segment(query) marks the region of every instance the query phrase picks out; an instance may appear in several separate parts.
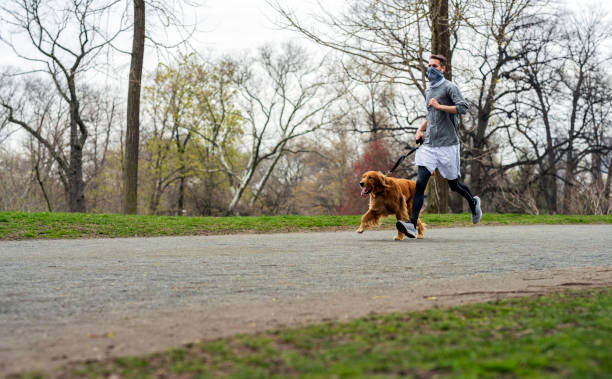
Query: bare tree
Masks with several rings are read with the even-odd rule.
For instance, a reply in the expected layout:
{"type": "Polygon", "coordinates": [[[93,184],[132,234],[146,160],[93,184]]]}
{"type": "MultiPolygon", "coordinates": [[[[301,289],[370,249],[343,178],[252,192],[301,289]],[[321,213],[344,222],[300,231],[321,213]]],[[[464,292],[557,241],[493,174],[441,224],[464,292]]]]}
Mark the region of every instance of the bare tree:
{"type": "Polygon", "coordinates": [[[492,140],[498,130],[502,130],[508,127],[506,115],[508,111],[504,106],[510,102],[505,100],[514,98],[514,93],[526,90],[512,85],[505,85],[503,78],[511,75],[520,68],[522,58],[530,52],[524,48],[534,48],[533,44],[522,43],[522,39],[527,39],[531,36],[525,32],[543,22],[544,15],[541,11],[546,3],[529,0],[483,0],[472,11],[475,16],[469,22],[472,28],[463,31],[473,36],[463,42],[462,46],[473,57],[472,66],[478,69],[469,70],[470,82],[477,83],[476,98],[470,100],[470,112],[469,125],[464,125],[469,136],[471,148],[470,169],[470,187],[474,193],[485,193],[495,191],[495,186],[487,186],[493,182],[486,179],[492,175],[490,171],[496,165],[494,159],[495,145],[492,140]]]}
{"type": "MultiPolygon", "coordinates": [[[[605,193],[602,172],[607,151],[605,147],[606,133],[604,128],[610,101],[608,80],[602,72],[606,57],[596,55],[595,49],[601,48],[603,39],[585,43],[564,30],[590,31],[592,35],[607,29],[601,25],[583,20],[571,23],[571,17],[562,15],[548,20],[533,19],[516,43],[508,47],[509,56],[519,57],[509,62],[504,68],[497,86],[494,106],[490,115],[490,126],[487,130],[488,153],[484,152],[478,159],[483,172],[488,172],[488,188],[499,194],[500,185],[518,186],[534,194],[537,207],[543,207],[551,213],[577,211],[581,212],[580,207],[593,209],[595,203],[602,204],[596,197],[592,188],[600,188],[600,193],[605,193]],[[561,188],[563,197],[571,195],[571,210],[565,206],[559,208],[558,199],[561,188]],[[490,180],[497,175],[507,176],[512,177],[521,177],[521,182],[490,180]],[[504,161],[494,161],[492,153],[498,148],[504,161]],[[516,169],[534,173],[531,177],[514,174],[516,169]],[[568,43],[573,44],[573,51],[579,54],[567,54],[571,49],[566,47],[568,43]],[[585,204],[585,198],[592,199],[591,205],[585,204]],[[572,163],[567,162],[567,155],[572,155],[572,163]],[[585,178],[586,173],[591,174],[592,180],[585,178]],[[572,196],[577,190],[580,196],[572,196]],[[567,165],[570,169],[570,176],[566,170],[567,165]]],[[[505,188],[507,194],[513,189],[505,188]]],[[[484,114],[479,107],[479,114],[484,114]]]]}
{"type": "Polygon", "coordinates": [[[345,115],[346,120],[352,132],[362,135],[366,141],[376,140],[381,138],[397,136],[403,134],[406,128],[402,125],[398,126],[395,122],[399,116],[389,111],[393,105],[393,87],[391,83],[384,81],[380,74],[373,70],[368,65],[360,64],[342,65],[342,71],[338,74],[343,80],[339,81],[346,95],[338,106],[341,114],[345,115]]]}
{"type": "Polygon", "coordinates": [[[45,182],[46,182],[51,170],[53,160],[45,159],[45,147],[31,136],[30,137],[27,142],[27,147],[30,153],[32,166],[32,170],[34,174],[35,179],[39,186],[45,201],[47,211],[52,213],[53,209],[48,187],[45,182]]]}
{"type": "MultiPolygon", "coordinates": [[[[47,94],[53,91],[53,85],[46,81],[30,77],[25,80],[16,81],[14,76],[4,76],[0,99],[5,110],[5,116],[7,120],[21,126],[47,150],[49,155],[55,162],[59,179],[65,189],[66,203],[70,203],[70,161],[64,150],[65,144],[66,125],[70,123],[67,107],[62,107],[61,99],[47,94]]],[[[31,142],[31,150],[35,152],[39,149],[31,142]]]]}
{"type": "MultiPolygon", "coordinates": [[[[299,32],[315,42],[348,55],[355,59],[372,63],[372,68],[388,79],[416,88],[423,95],[425,91],[427,82],[425,75],[424,63],[431,52],[430,0],[405,1],[401,0],[359,0],[357,1],[347,1],[347,8],[341,15],[331,14],[322,3],[318,15],[312,15],[315,21],[315,26],[305,25],[296,13],[277,2],[270,2],[283,18],[285,22],[283,26],[299,32]]],[[[463,19],[467,1],[452,1],[449,11],[449,35],[454,36],[463,19]]]]}
{"type": "Polygon", "coordinates": [[[37,185],[32,176],[24,173],[31,173],[32,161],[20,154],[15,154],[8,151],[0,151],[0,184],[0,208],[4,211],[29,211],[31,212],[44,210],[44,204],[37,202],[37,185]]]}
{"type": "MultiPolygon", "coordinates": [[[[344,179],[351,174],[351,165],[358,154],[356,148],[357,144],[351,141],[351,136],[341,124],[334,128],[332,133],[317,133],[310,136],[304,150],[311,150],[312,152],[301,154],[296,157],[297,164],[303,165],[303,171],[298,173],[304,178],[296,185],[290,200],[296,214],[326,214],[331,215],[336,214],[347,194],[344,179]]],[[[357,183],[352,183],[357,187],[357,183]]]]}
{"type": "Polygon", "coordinates": [[[519,49],[526,52],[518,63],[517,69],[504,72],[501,77],[514,81],[514,96],[506,104],[505,108],[508,128],[517,132],[521,139],[514,138],[509,131],[507,137],[508,146],[524,158],[502,164],[499,170],[504,171],[527,165],[537,164],[538,169],[533,181],[539,183],[539,190],[535,198],[542,198],[542,206],[550,213],[556,213],[558,208],[558,194],[559,162],[563,155],[565,139],[560,138],[559,127],[555,121],[560,90],[558,71],[562,63],[562,59],[557,52],[557,37],[561,18],[552,18],[542,25],[531,28],[527,33],[529,37],[522,40],[519,49]]]}
{"type": "Polygon", "coordinates": [[[412,126],[417,120],[425,118],[421,111],[422,99],[404,90],[405,87],[385,78],[388,74],[383,75],[368,64],[352,62],[347,63],[340,61],[341,65],[337,73],[342,91],[347,94],[340,102],[338,110],[350,131],[362,136],[367,141],[383,138],[390,138],[400,145],[406,144],[408,132],[414,132],[417,128],[412,126]]]}
{"type": "Polygon", "coordinates": [[[457,45],[458,30],[463,23],[469,1],[427,0],[408,1],[398,0],[369,0],[347,1],[347,7],[340,15],[329,12],[321,2],[318,15],[310,15],[314,20],[313,26],[305,24],[298,14],[276,2],[269,1],[271,5],[275,8],[285,22],[282,26],[300,33],[319,44],[342,53],[351,63],[346,65],[348,74],[351,79],[370,86],[375,82],[385,83],[389,86],[388,113],[392,115],[396,124],[393,132],[406,134],[417,129],[410,124],[424,117],[425,109],[421,102],[417,107],[414,100],[418,95],[424,96],[427,83],[425,64],[434,49],[444,48],[444,52],[450,60],[457,45]],[[435,40],[432,40],[432,31],[438,31],[435,40]],[[360,71],[354,67],[359,65],[364,66],[360,71]],[[407,108],[402,112],[401,107],[407,108]]]}
{"type": "MultiPolygon", "coordinates": [[[[109,196],[108,191],[105,187],[110,187],[104,172],[109,170],[109,159],[117,150],[116,145],[112,143],[117,139],[117,135],[120,129],[124,112],[123,103],[114,93],[113,88],[96,88],[87,86],[83,91],[81,102],[82,109],[81,113],[89,128],[89,137],[83,151],[83,171],[84,181],[88,202],[88,211],[99,212],[100,210],[111,211],[107,208],[109,201],[104,199],[109,196]]],[[[120,209],[112,202],[113,206],[112,212],[116,212],[120,209]]],[[[113,186],[119,183],[112,183],[113,186]]]]}
{"type": "Polygon", "coordinates": [[[11,135],[15,133],[16,129],[17,128],[11,128],[11,124],[6,117],[1,117],[0,120],[0,147],[2,147],[3,143],[10,138],[11,135]]]}
{"type": "Polygon", "coordinates": [[[261,205],[261,211],[265,214],[297,214],[299,210],[296,204],[292,200],[295,195],[297,186],[303,181],[305,170],[304,153],[286,154],[279,161],[275,170],[270,176],[268,183],[269,183],[261,193],[258,201],[261,205]]]}
{"type": "Polygon", "coordinates": [[[612,180],[610,170],[612,167],[612,88],[609,78],[606,74],[605,69],[601,68],[593,75],[592,82],[587,87],[591,88],[590,93],[590,99],[587,109],[589,116],[590,129],[586,136],[586,144],[591,155],[590,160],[590,171],[592,182],[589,188],[593,189],[593,197],[596,203],[593,209],[593,213],[607,214],[612,211],[612,200],[610,193],[612,180]],[[608,175],[604,182],[604,173],[608,175]]]}
{"type": "MultiPolygon", "coordinates": [[[[18,120],[24,124],[24,128],[33,128],[28,133],[29,137],[25,141],[24,154],[31,163],[31,173],[44,195],[48,210],[70,210],[70,183],[69,179],[70,160],[69,156],[70,146],[70,111],[68,105],[59,96],[49,96],[54,90],[54,84],[44,78],[30,76],[18,81],[14,76],[4,77],[0,98],[1,103],[11,102],[11,109],[3,108],[4,118],[18,120]],[[64,193],[63,197],[54,196],[55,193],[64,193]]],[[[116,128],[119,111],[117,106],[118,100],[109,96],[113,92],[108,89],[97,90],[87,86],[80,86],[78,90],[80,97],[81,116],[88,125],[88,138],[84,147],[82,157],[83,187],[95,191],[96,184],[93,184],[104,168],[110,147],[112,131],[116,128]]]]}
{"type": "MultiPolygon", "coordinates": [[[[318,23],[328,30],[327,34],[303,25],[296,14],[278,4],[274,6],[286,21],[286,27],[298,31],[319,44],[344,53],[375,72],[379,76],[378,80],[407,85],[407,89],[393,91],[394,96],[411,91],[424,95],[427,81],[425,75],[425,63],[432,52],[445,55],[449,59],[448,79],[451,79],[450,63],[454,49],[457,44],[457,32],[464,19],[468,1],[430,0],[409,1],[389,0],[362,0],[351,2],[346,12],[341,15],[334,15],[323,10],[323,16],[317,19],[318,23]]],[[[448,208],[448,187],[442,177],[437,175],[429,189],[430,194],[428,207],[431,211],[446,212],[448,208]]],[[[403,126],[401,121],[396,118],[397,125],[404,133],[413,132],[417,128],[403,126]]],[[[407,97],[401,95],[398,99],[389,99],[387,104],[396,105],[407,97]]],[[[423,117],[425,108],[419,103],[420,112],[416,117],[411,117],[413,122],[423,117]]],[[[397,111],[390,113],[398,115],[397,111]]]]}
{"type": "Polygon", "coordinates": [[[236,208],[244,193],[250,186],[259,168],[265,165],[265,169],[251,190],[249,203],[251,207],[260,195],[270,176],[283,156],[292,150],[293,143],[298,139],[332,123],[330,108],[342,95],[336,91],[330,91],[329,79],[325,76],[323,64],[325,60],[315,64],[311,63],[305,50],[290,44],[284,44],[278,53],[269,47],[261,48],[257,57],[244,64],[240,79],[240,94],[242,98],[242,112],[248,126],[249,149],[245,152],[248,158],[244,169],[237,171],[224,164],[225,171],[233,178],[233,197],[228,209],[228,214],[236,213],[236,208]]]}
{"type": "MultiPolygon", "coordinates": [[[[35,71],[43,72],[51,78],[57,93],[69,108],[70,142],[70,159],[62,167],[68,185],[69,209],[73,212],[84,212],[86,208],[83,175],[83,151],[88,135],[88,126],[81,113],[79,84],[86,72],[94,67],[98,56],[124,29],[120,19],[113,33],[106,33],[104,25],[116,16],[116,7],[121,1],[73,0],[61,8],[40,0],[11,0],[3,3],[0,7],[0,20],[14,29],[11,34],[0,36],[1,40],[11,48],[17,55],[35,66],[35,71]],[[16,36],[25,37],[30,44],[28,48],[10,38],[16,36]],[[32,46],[36,53],[28,54],[32,46]]],[[[37,128],[18,116],[16,109],[10,99],[4,97],[2,105],[8,112],[9,122],[19,125],[52,150],[54,149],[37,130],[37,128]]],[[[64,160],[57,156],[57,162],[64,160]]]]}
{"type": "Polygon", "coordinates": [[[600,82],[600,78],[594,77],[599,72],[599,68],[606,66],[611,58],[601,53],[603,42],[608,41],[612,35],[609,25],[605,24],[601,14],[592,13],[570,19],[565,30],[562,46],[568,55],[564,66],[560,71],[560,79],[569,96],[570,110],[567,135],[567,145],[565,157],[565,177],[562,207],[564,214],[571,211],[574,198],[574,189],[577,183],[577,170],[582,154],[576,151],[577,145],[588,129],[590,121],[589,112],[590,102],[595,99],[591,90],[593,85],[600,82]]]}

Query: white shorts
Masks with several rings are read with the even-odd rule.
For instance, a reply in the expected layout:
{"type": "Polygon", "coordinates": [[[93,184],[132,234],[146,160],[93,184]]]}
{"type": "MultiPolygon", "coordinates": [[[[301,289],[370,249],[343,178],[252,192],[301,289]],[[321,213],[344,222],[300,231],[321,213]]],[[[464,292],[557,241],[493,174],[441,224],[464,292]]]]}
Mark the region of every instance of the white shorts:
{"type": "Polygon", "coordinates": [[[436,168],[437,168],[442,176],[448,180],[458,179],[460,172],[460,151],[459,144],[455,144],[457,145],[433,147],[428,145],[422,145],[417,151],[415,157],[415,166],[425,166],[432,174],[436,168]]]}

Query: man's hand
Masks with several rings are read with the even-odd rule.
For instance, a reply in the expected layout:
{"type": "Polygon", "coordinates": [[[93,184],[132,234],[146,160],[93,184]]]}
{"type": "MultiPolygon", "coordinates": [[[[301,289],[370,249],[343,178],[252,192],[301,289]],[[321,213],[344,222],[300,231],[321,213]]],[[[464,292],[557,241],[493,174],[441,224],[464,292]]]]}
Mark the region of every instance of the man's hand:
{"type": "Polygon", "coordinates": [[[439,110],[440,105],[436,98],[431,98],[429,102],[429,106],[430,106],[438,110],[439,110]]]}
{"type": "Polygon", "coordinates": [[[416,132],[415,139],[417,142],[417,144],[420,139],[423,140],[424,140],[424,131],[419,128],[416,132]]]}

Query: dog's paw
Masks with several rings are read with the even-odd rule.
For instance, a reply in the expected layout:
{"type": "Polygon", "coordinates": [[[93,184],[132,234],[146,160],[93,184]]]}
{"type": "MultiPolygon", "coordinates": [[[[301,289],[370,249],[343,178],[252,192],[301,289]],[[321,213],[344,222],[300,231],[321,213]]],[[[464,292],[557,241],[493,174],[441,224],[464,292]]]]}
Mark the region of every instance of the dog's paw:
{"type": "Polygon", "coordinates": [[[361,228],[361,227],[357,229],[356,232],[361,234],[362,233],[364,232],[364,228],[361,228]]]}
{"type": "Polygon", "coordinates": [[[422,234],[418,234],[416,238],[419,239],[423,239],[424,237],[424,235],[422,234]]]}
{"type": "Polygon", "coordinates": [[[394,237],[394,240],[400,241],[404,239],[404,236],[402,235],[400,236],[398,235],[394,237]]]}

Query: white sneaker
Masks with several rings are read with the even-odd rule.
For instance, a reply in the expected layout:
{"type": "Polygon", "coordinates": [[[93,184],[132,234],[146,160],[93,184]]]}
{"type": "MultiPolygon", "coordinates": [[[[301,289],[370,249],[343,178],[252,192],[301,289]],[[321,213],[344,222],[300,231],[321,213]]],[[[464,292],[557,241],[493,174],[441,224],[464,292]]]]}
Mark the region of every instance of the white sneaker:
{"type": "Polygon", "coordinates": [[[473,224],[478,224],[482,217],[481,202],[481,201],[479,197],[478,196],[474,196],[474,198],[476,201],[475,209],[475,213],[472,214],[472,220],[473,224]]]}
{"type": "Polygon", "coordinates": [[[399,220],[396,223],[396,227],[398,231],[404,234],[410,238],[416,238],[417,232],[415,227],[412,223],[399,220]]]}

